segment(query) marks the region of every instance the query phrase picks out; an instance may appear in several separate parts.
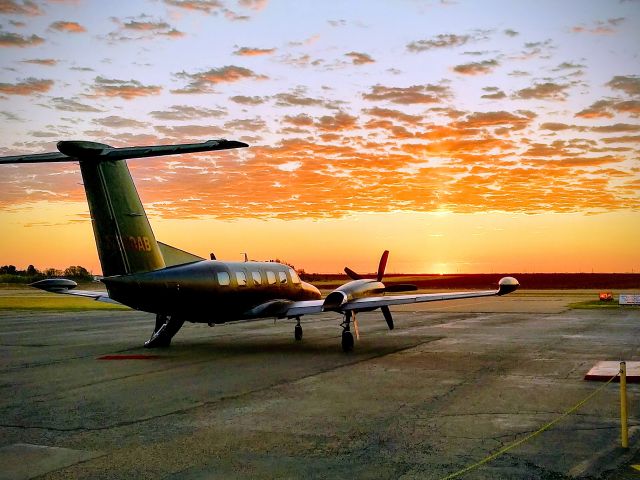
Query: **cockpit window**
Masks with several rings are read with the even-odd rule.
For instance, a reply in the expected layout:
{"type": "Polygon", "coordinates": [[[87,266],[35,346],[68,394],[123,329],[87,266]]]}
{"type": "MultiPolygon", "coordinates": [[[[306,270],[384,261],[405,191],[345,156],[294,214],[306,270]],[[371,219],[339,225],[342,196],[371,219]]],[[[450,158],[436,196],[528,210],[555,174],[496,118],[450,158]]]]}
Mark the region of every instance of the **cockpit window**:
{"type": "Polygon", "coordinates": [[[286,284],[287,282],[287,277],[285,272],[279,271],[278,273],[279,283],[282,284],[286,284]]]}
{"type": "Polygon", "coordinates": [[[267,276],[267,280],[269,284],[274,284],[276,283],[276,279],[275,275],[273,271],[268,271],[266,272],[267,276]]]}
{"type": "Polygon", "coordinates": [[[241,271],[237,271],[239,272],[236,272],[236,277],[238,285],[239,286],[246,286],[247,284],[247,278],[245,273],[241,271]]]}
{"type": "Polygon", "coordinates": [[[291,277],[291,279],[294,284],[298,284],[302,282],[301,281],[296,272],[291,268],[289,268],[289,273],[291,277]]]}
{"type": "Polygon", "coordinates": [[[225,271],[219,271],[221,272],[217,272],[217,276],[219,285],[223,286],[231,284],[230,283],[230,278],[229,274],[225,271]]]}
{"type": "Polygon", "coordinates": [[[256,271],[253,271],[251,272],[253,281],[255,285],[260,285],[262,281],[260,272],[256,271]]]}

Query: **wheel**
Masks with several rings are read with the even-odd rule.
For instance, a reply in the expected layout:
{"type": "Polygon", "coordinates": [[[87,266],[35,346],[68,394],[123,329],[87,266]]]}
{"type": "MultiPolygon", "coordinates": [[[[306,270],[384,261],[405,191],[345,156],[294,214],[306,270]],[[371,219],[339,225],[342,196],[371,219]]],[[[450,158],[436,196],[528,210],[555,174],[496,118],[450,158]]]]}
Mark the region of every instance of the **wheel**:
{"type": "Polygon", "coordinates": [[[303,336],[303,330],[301,326],[302,325],[296,325],[294,331],[294,337],[296,341],[301,341],[303,336]]]}
{"type": "Polygon", "coordinates": [[[342,332],[342,348],[344,352],[350,352],[353,350],[354,344],[354,340],[353,336],[351,332],[346,330],[342,332]]]}

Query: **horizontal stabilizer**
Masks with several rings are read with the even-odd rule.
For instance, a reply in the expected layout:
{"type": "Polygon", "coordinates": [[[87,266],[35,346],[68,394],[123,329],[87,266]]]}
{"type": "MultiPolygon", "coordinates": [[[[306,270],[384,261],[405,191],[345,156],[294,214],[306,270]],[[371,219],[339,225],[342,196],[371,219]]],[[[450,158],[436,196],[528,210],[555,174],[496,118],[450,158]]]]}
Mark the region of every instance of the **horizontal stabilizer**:
{"type": "Polygon", "coordinates": [[[77,284],[76,282],[68,279],[60,278],[54,278],[50,279],[46,279],[34,282],[28,285],[51,293],[71,295],[80,297],[89,298],[99,302],[115,304],[119,304],[121,303],[110,298],[106,292],[80,290],[76,290],[77,284]]]}
{"type": "Polygon", "coordinates": [[[43,163],[87,160],[96,161],[107,160],[111,161],[140,158],[210,151],[248,147],[246,143],[221,139],[200,143],[129,147],[117,148],[101,143],[85,141],[61,141],[57,143],[58,152],[14,156],[0,157],[0,164],[23,163],[43,163]]]}
{"type": "Polygon", "coordinates": [[[185,264],[205,260],[204,258],[158,241],[158,245],[166,266],[167,267],[185,264]]]}

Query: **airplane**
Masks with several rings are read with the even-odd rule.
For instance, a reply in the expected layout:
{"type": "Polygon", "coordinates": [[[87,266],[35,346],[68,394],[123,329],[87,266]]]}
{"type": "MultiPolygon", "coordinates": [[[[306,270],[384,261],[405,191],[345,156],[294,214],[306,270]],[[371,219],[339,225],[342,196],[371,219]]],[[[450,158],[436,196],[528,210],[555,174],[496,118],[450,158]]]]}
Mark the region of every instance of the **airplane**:
{"type": "Polygon", "coordinates": [[[300,341],[303,335],[301,316],[333,311],[343,316],[341,343],[343,352],[353,351],[355,342],[351,327],[359,338],[356,313],[380,309],[389,329],[394,329],[394,321],[389,307],[393,305],[505,295],[516,290],[520,284],[514,277],[504,277],[499,282],[497,290],[450,293],[390,295],[386,294],[417,290],[414,285],[384,285],[383,279],[389,252],[383,252],[375,279],[364,278],[347,267],[345,271],[351,280],[332,291],[323,299],[320,291],[314,286],[301,280],[293,268],[281,263],[248,261],[230,262],[217,260],[213,254],[209,260],[156,240],[128,168],[126,160],[131,159],[249,147],[246,143],[219,139],[198,143],[115,148],[105,144],[86,141],[61,141],[57,143],[58,152],[0,157],[0,164],[14,164],[52,162],[78,162],[90,211],[97,249],[107,292],[78,290],[76,282],[61,278],[53,278],[36,281],[32,286],[52,293],[74,295],[104,302],[119,303],[134,309],[156,314],[155,326],[150,337],[143,345],[148,348],[167,347],[185,322],[214,324],[270,318],[295,319],[294,339],[300,341]]]}

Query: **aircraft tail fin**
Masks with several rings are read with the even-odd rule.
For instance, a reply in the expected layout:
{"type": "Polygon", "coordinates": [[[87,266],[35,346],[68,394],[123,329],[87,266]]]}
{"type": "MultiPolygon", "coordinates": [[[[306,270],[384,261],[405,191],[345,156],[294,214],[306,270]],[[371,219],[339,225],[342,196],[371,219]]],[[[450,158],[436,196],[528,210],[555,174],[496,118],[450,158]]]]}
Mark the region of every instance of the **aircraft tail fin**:
{"type": "Polygon", "coordinates": [[[166,266],[173,266],[205,260],[204,258],[158,241],[158,244],[166,266]]]}
{"type": "Polygon", "coordinates": [[[222,140],[212,140],[205,143],[116,148],[100,143],[81,141],[62,141],[56,144],[60,153],[53,153],[7,157],[0,158],[0,163],[29,163],[78,161],[90,210],[95,239],[104,276],[109,276],[143,272],[160,269],[177,261],[185,263],[201,258],[171,247],[165,248],[167,256],[165,261],[161,245],[156,240],[127,166],[126,159],[209,151],[244,147],[249,146],[241,142],[222,140]]]}

